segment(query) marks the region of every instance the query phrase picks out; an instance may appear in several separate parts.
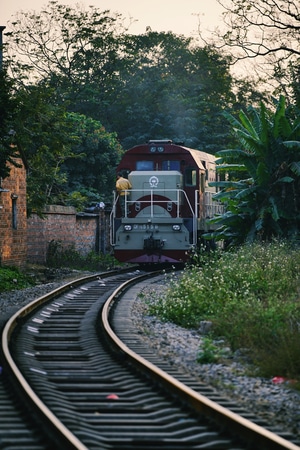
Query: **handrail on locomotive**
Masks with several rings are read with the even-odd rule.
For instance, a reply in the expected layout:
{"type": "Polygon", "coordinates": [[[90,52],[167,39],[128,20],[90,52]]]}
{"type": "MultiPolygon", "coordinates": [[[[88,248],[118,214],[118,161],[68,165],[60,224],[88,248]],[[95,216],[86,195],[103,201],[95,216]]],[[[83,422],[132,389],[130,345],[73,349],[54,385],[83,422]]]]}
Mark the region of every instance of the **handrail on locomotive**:
{"type": "MultiPolygon", "coordinates": [[[[194,225],[193,228],[193,245],[195,246],[197,242],[197,220],[198,216],[197,211],[197,196],[195,192],[195,208],[194,210],[187,196],[185,191],[182,189],[139,189],[131,189],[129,190],[124,190],[124,195],[125,199],[124,206],[124,218],[128,218],[130,214],[130,206],[137,204],[150,204],[150,210],[149,219],[152,219],[154,216],[154,205],[160,204],[164,205],[170,203],[169,199],[164,200],[160,200],[154,199],[154,195],[164,194],[164,196],[175,192],[177,200],[172,200],[172,203],[176,205],[176,214],[175,218],[180,218],[180,195],[183,195],[191,213],[193,220],[194,225]],[[150,195],[150,199],[144,200],[129,200],[131,192],[134,192],[143,195],[143,197],[150,195]]],[[[117,205],[120,199],[120,195],[118,195],[114,190],[114,196],[113,205],[111,213],[111,223],[113,224],[116,217],[117,205]]],[[[111,246],[115,245],[114,238],[114,233],[111,233],[111,246]]]]}

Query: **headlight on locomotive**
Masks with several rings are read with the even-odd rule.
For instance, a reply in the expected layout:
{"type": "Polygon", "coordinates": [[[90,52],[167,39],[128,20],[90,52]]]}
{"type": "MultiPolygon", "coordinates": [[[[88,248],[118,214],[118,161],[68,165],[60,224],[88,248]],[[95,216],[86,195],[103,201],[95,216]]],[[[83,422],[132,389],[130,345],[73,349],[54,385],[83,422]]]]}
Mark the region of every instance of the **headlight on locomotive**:
{"type": "Polygon", "coordinates": [[[124,230],[127,231],[131,231],[132,229],[132,225],[128,224],[124,225],[124,230]]]}
{"type": "Polygon", "coordinates": [[[174,231],[180,231],[181,229],[181,225],[177,224],[176,224],[172,225],[173,232],[174,231]]]}

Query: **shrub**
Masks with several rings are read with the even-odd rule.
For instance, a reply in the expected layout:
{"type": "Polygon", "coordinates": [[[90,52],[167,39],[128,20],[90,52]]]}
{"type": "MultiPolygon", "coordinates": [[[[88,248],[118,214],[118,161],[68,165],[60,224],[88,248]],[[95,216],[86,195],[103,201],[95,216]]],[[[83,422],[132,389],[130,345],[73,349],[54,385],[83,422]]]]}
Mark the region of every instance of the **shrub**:
{"type": "Polygon", "coordinates": [[[4,292],[9,291],[16,289],[21,289],[29,287],[34,285],[32,278],[23,273],[16,268],[12,267],[7,268],[0,268],[0,292],[4,292]]]}
{"type": "Polygon", "coordinates": [[[93,251],[90,252],[86,255],[82,255],[72,246],[65,248],[60,241],[56,241],[52,240],[49,244],[46,261],[48,266],[56,268],[66,267],[81,270],[87,270],[94,271],[106,269],[115,265],[115,260],[110,254],[97,253],[93,251]]]}
{"type": "Polygon", "coordinates": [[[274,242],[270,244],[259,244],[245,245],[236,250],[224,253],[217,258],[213,254],[201,259],[203,265],[187,268],[179,278],[172,277],[170,288],[156,302],[149,304],[149,313],[188,328],[198,328],[201,320],[210,320],[213,324],[213,336],[225,338],[233,351],[242,347],[248,349],[248,353],[264,374],[295,377],[300,375],[300,360],[299,345],[300,323],[300,251],[285,242],[274,242]]]}

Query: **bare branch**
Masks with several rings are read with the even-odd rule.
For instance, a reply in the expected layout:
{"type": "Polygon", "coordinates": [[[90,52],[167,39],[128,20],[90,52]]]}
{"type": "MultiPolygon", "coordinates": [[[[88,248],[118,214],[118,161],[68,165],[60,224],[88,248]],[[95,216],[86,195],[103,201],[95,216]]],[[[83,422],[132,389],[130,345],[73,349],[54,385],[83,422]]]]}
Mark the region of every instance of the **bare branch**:
{"type": "Polygon", "coordinates": [[[248,58],[254,58],[258,56],[266,56],[270,54],[278,54],[280,58],[287,59],[292,59],[300,55],[300,10],[297,0],[281,0],[277,1],[271,0],[217,0],[219,4],[223,6],[224,10],[223,14],[224,22],[228,29],[226,33],[218,36],[221,41],[220,46],[234,48],[239,51],[235,54],[236,60],[248,58]]]}

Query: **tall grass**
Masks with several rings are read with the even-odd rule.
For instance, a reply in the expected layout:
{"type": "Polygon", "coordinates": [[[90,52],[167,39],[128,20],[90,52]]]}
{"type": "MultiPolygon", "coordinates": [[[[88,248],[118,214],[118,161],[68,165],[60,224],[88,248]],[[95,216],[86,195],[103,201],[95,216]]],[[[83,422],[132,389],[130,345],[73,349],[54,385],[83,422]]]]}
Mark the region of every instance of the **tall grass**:
{"type": "Polygon", "coordinates": [[[198,328],[201,321],[208,320],[212,322],[212,338],[223,337],[233,350],[246,347],[247,353],[265,376],[279,375],[300,379],[300,251],[285,242],[275,242],[271,244],[255,244],[242,247],[235,251],[223,253],[216,253],[201,258],[201,264],[186,269],[181,277],[172,279],[170,287],[164,295],[149,305],[149,312],[158,316],[165,321],[171,321],[179,325],[190,328],[198,328]]]}

